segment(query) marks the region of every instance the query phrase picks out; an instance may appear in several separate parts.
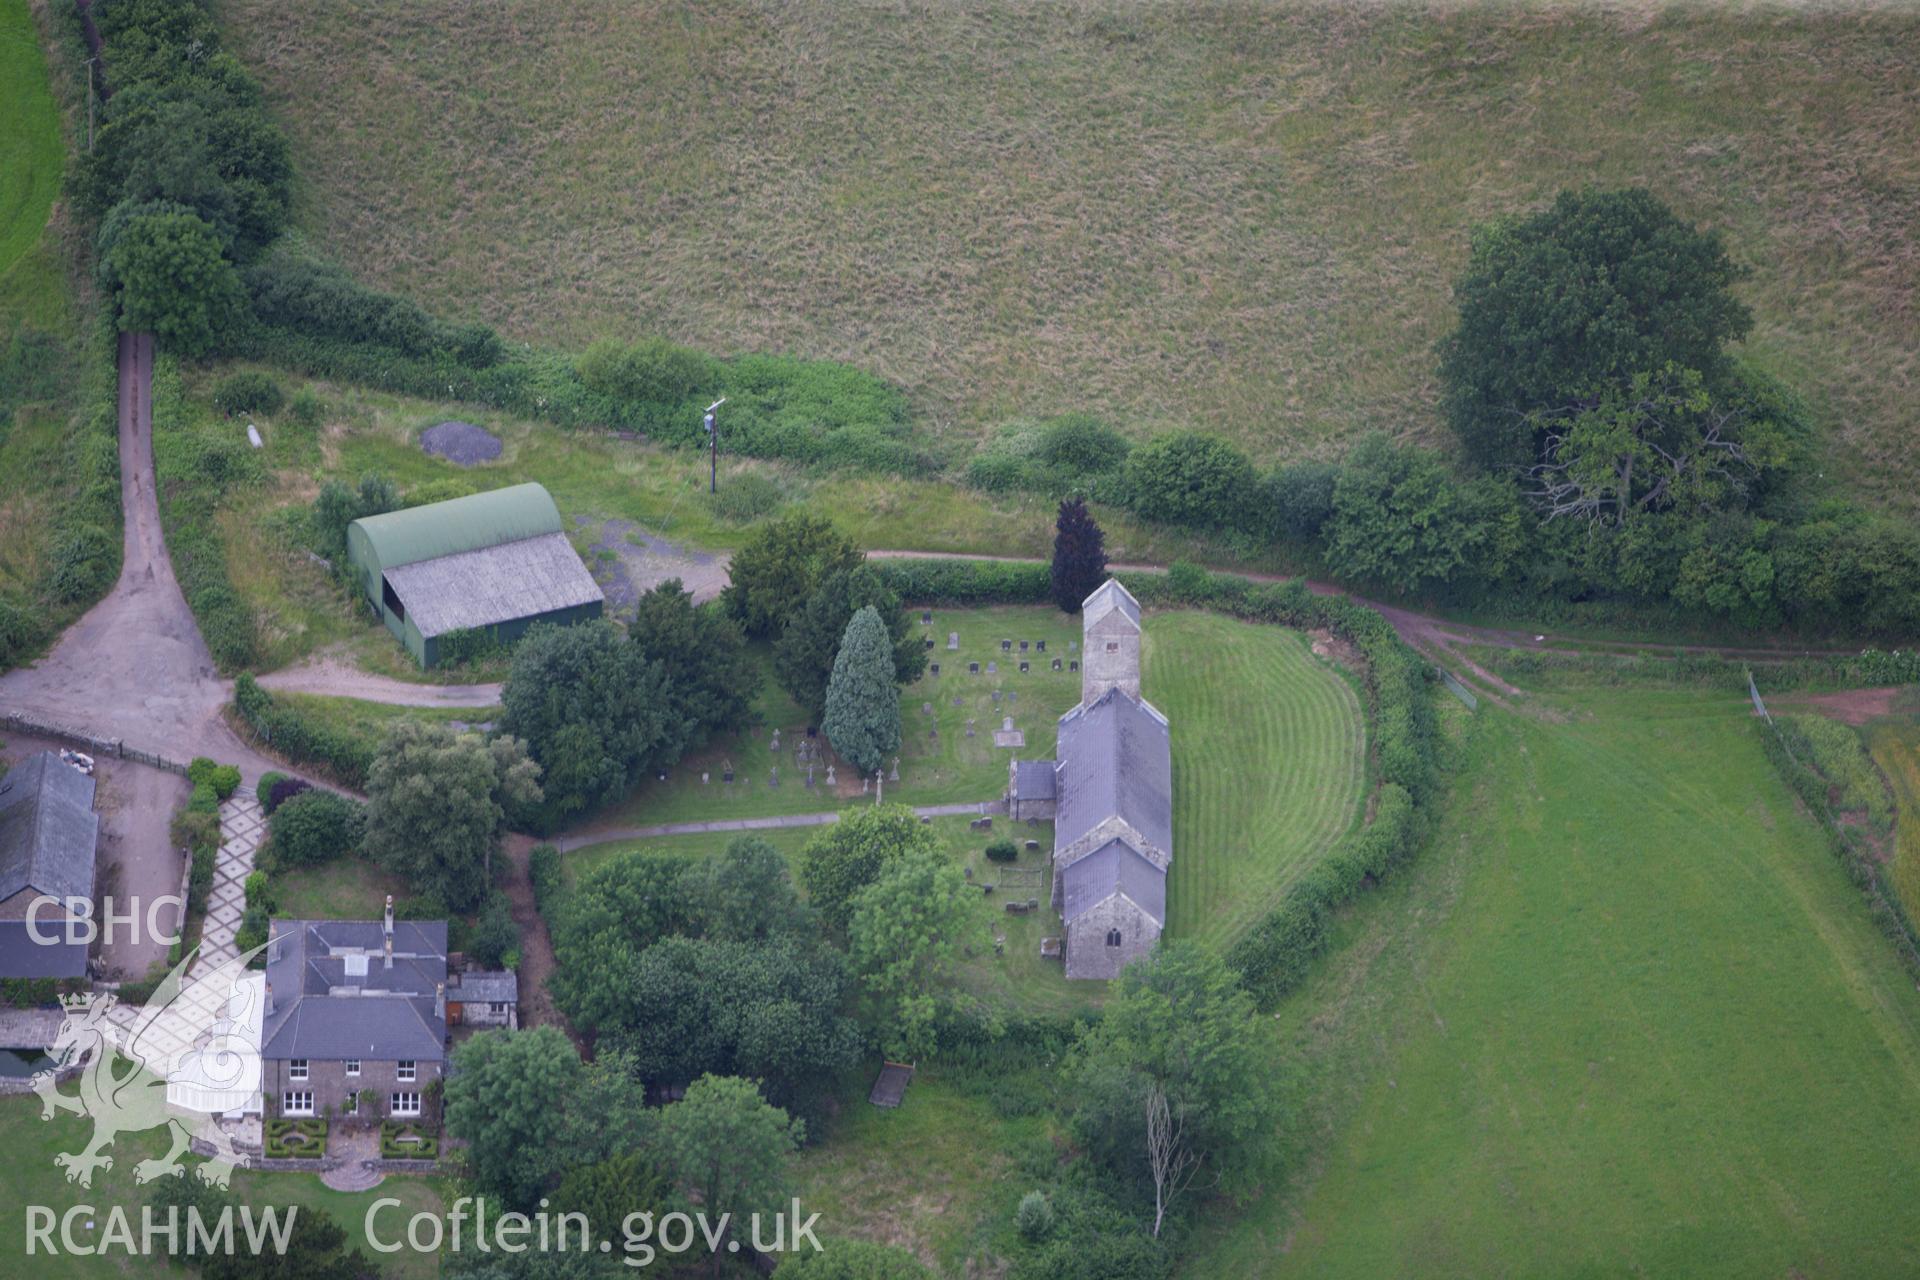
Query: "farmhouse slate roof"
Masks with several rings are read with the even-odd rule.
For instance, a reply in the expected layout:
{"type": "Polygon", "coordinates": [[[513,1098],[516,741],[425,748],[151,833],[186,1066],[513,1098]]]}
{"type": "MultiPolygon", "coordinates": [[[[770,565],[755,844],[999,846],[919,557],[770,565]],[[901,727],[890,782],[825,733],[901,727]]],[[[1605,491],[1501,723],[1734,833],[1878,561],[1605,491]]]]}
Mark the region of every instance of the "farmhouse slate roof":
{"type": "Polygon", "coordinates": [[[484,626],[602,601],[603,594],[563,533],[554,532],[387,568],[384,575],[422,635],[430,638],[459,629],[484,626]]]}
{"type": "Polygon", "coordinates": [[[1059,722],[1055,848],[1062,851],[1112,816],[1121,816],[1147,841],[1172,857],[1172,794],[1168,722],[1155,708],[1115,687],[1092,703],[1071,709],[1059,722]]]}
{"type": "Polygon", "coordinates": [[[271,945],[266,975],[275,1008],[265,1017],[261,1055],[267,1059],[438,1061],[443,1058],[447,1029],[443,1008],[437,1008],[436,987],[447,980],[445,921],[399,921],[394,924],[392,968],[385,964],[383,925],[376,921],[274,921],[270,922],[271,945]],[[363,959],[365,974],[347,971],[363,959]]]}
{"type": "Polygon", "coordinates": [[[1089,855],[1074,862],[1064,871],[1063,920],[1070,923],[1098,904],[1118,894],[1128,898],[1158,924],[1165,925],[1166,873],[1122,840],[1114,839],[1089,855]]]}
{"type": "Polygon", "coordinates": [[[96,781],[61,761],[53,752],[40,752],[15,765],[0,781],[0,901],[7,901],[27,888],[48,896],[92,898],[99,817],[92,809],[96,781]]]}

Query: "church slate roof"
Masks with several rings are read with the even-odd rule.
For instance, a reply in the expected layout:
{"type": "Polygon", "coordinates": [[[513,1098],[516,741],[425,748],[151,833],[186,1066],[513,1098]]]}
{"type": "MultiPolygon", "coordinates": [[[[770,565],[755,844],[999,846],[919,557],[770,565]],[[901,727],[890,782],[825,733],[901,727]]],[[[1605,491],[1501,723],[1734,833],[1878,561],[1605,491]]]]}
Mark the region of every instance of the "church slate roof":
{"type": "Polygon", "coordinates": [[[1063,921],[1070,924],[1088,910],[1118,893],[1129,899],[1162,926],[1165,921],[1166,876],[1164,871],[1147,860],[1121,839],[1108,842],[1095,852],[1071,864],[1063,873],[1064,885],[1062,908],[1063,921]]]}
{"type": "Polygon", "coordinates": [[[1065,849],[1112,816],[1123,817],[1147,841],[1172,857],[1171,767],[1168,722],[1157,710],[1114,687],[1091,704],[1070,710],[1059,722],[1055,849],[1065,849]]]}
{"type": "Polygon", "coordinates": [[[1056,792],[1056,762],[1052,760],[1022,760],[1015,763],[1015,792],[1020,800],[1041,800],[1054,799],[1056,792]]]}

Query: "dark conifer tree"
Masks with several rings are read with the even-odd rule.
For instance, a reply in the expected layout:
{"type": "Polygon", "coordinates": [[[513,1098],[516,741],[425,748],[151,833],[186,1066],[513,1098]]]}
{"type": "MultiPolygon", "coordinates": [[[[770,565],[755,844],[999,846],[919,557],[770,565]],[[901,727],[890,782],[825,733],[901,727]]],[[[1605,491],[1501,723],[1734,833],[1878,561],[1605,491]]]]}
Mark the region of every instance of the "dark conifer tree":
{"type": "Polygon", "coordinates": [[[1084,599],[1108,576],[1103,533],[1089,514],[1084,500],[1076,497],[1065,500],[1060,504],[1051,574],[1053,596],[1060,608],[1067,613],[1078,612],[1084,599]]]}

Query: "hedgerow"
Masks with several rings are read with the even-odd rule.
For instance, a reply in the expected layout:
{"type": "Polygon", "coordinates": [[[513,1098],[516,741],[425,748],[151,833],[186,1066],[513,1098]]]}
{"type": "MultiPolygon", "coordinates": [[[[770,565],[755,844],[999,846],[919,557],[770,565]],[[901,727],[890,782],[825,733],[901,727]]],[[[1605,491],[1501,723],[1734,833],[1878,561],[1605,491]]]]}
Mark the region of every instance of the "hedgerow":
{"type": "Polygon", "coordinates": [[[239,715],[268,747],[291,761],[321,768],[343,785],[356,789],[362,789],[375,751],[360,739],[306,719],[295,709],[274,699],[248,674],[242,673],[235,681],[234,706],[239,715]]]}

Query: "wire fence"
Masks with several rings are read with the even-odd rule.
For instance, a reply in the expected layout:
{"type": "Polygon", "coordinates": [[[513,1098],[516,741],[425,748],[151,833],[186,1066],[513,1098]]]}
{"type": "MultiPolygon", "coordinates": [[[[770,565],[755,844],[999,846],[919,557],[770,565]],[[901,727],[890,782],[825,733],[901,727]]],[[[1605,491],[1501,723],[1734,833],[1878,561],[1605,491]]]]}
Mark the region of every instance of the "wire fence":
{"type": "Polygon", "coordinates": [[[1471,710],[1477,711],[1479,703],[1477,696],[1463,683],[1448,670],[1436,664],[1435,669],[1447,690],[1471,710]]]}

